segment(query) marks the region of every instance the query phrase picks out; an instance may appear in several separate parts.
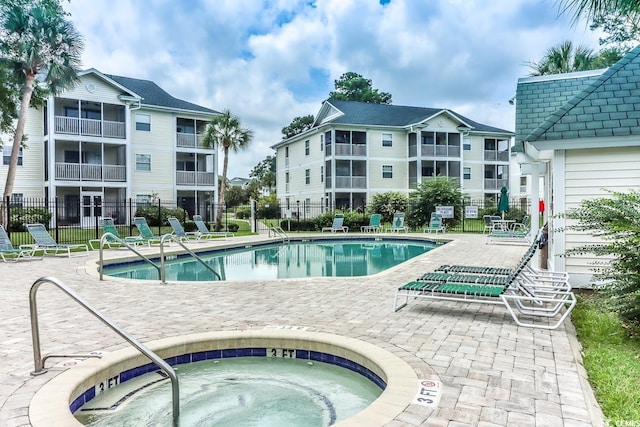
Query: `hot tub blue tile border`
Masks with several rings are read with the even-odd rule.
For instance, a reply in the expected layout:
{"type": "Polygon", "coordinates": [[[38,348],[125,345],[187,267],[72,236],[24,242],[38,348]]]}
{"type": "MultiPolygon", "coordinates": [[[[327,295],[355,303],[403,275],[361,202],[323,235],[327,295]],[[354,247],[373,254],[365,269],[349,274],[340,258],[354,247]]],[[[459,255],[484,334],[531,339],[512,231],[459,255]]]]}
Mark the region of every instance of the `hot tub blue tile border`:
{"type": "MultiPolygon", "coordinates": [[[[189,353],[164,359],[168,364],[172,366],[209,360],[225,358],[250,357],[267,357],[267,347],[250,348],[241,348],[213,350],[189,353]]],[[[375,384],[383,391],[386,387],[386,382],[371,370],[349,359],[327,353],[305,350],[295,349],[295,359],[316,361],[334,365],[348,369],[361,375],[368,379],[375,384]]],[[[160,370],[155,364],[151,363],[132,368],[124,371],[119,374],[119,384],[142,375],[160,370]]],[[[70,403],[69,410],[74,413],[91,400],[96,397],[95,386],[88,389],[70,403]]]]}

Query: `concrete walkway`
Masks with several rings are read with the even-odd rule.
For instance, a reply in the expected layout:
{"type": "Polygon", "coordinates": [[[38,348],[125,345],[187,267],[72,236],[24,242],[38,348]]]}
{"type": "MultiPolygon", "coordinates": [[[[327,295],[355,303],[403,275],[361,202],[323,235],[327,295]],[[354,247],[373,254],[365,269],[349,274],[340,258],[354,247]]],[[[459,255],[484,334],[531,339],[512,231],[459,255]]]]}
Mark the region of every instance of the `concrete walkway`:
{"type": "MultiPolygon", "coordinates": [[[[33,282],[43,276],[56,277],[72,288],[104,314],[142,342],[189,333],[225,330],[256,330],[275,326],[304,326],[309,330],[336,334],[359,339],[387,349],[409,363],[421,378],[437,379],[443,383],[442,396],[437,410],[411,405],[390,425],[399,426],[603,426],[604,420],[586,379],[574,330],[569,321],[555,331],[518,327],[503,306],[415,301],[396,313],[391,309],[397,287],[442,264],[458,263],[484,265],[513,266],[525,250],[525,246],[487,245],[481,235],[446,235],[451,242],[405,264],[377,275],[363,278],[319,278],[200,283],[142,283],[113,279],[99,281],[95,272],[96,250],[87,258],[47,258],[41,261],[0,264],[0,426],[29,426],[28,406],[35,391],[64,368],[58,367],[39,377],[32,377],[33,359],[30,329],[28,293],[33,282]]],[[[55,287],[44,285],[37,295],[43,353],[84,353],[96,350],[112,351],[126,346],[120,338],[55,287]]],[[[212,243],[221,244],[258,240],[260,236],[249,236],[212,243]]],[[[110,250],[108,256],[123,255],[124,251],[110,250]]]]}

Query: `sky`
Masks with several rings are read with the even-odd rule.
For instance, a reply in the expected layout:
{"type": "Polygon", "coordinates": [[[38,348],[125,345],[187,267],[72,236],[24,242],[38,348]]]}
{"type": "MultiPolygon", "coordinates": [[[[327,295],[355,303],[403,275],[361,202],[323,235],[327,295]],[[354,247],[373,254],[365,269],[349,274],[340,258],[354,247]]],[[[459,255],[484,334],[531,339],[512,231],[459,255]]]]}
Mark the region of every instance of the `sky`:
{"type": "Polygon", "coordinates": [[[530,75],[528,63],[540,60],[547,49],[565,40],[598,49],[598,34],[590,31],[584,22],[573,23],[570,16],[560,14],[558,0],[190,0],[71,0],[63,4],[76,28],[85,38],[82,69],[94,68],[103,73],[151,80],[175,97],[219,111],[227,109],[240,118],[243,126],[254,131],[254,139],[246,151],[230,154],[228,177],[248,177],[252,168],[274,152],[270,147],[282,139],[281,129],[297,117],[317,113],[341,74],[351,71],[370,79],[374,88],[392,94],[393,104],[450,109],[477,122],[513,131],[515,126],[515,108],[507,102],[515,93],[518,78],[530,75]]]}

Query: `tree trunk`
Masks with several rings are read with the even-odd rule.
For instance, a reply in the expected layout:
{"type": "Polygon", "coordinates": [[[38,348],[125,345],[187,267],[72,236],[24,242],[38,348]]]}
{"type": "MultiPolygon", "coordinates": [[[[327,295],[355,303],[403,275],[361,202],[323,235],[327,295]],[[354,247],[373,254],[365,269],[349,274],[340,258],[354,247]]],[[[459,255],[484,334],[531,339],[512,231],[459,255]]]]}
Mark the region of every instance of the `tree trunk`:
{"type": "Polygon", "coordinates": [[[228,159],[229,147],[225,145],[223,150],[224,156],[223,162],[222,181],[220,184],[220,188],[218,200],[218,207],[216,219],[216,231],[222,230],[222,218],[224,211],[225,198],[226,180],[228,165],[228,159]]]}
{"type": "MultiPolygon", "coordinates": [[[[26,119],[32,95],[35,78],[35,74],[27,73],[25,79],[25,84],[22,97],[19,114],[14,137],[9,166],[7,172],[7,176],[3,194],[3,203],[13,194],[13,190],[17,167],[21,144],[23,138],[26,119]]],[[[1,213],[2,215],[1,221],[4,227],[8,229],[9,218],[6,217],[4,208],[1,213]]]]}

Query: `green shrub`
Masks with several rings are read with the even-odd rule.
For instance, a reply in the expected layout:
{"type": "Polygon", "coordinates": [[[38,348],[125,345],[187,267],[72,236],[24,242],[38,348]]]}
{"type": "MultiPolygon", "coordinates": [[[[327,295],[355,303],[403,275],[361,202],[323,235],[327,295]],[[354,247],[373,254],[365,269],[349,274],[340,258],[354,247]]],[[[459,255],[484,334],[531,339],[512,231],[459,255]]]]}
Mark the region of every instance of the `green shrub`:
{"type": "Polygon", "coordinates": [[[51,211],[44,207],[31,207],[29,208],[11,208],[11,217],[9,223],[9,229],[12,231],[27,231],[23,224],[34,223],[42,223],[48,228],[52,215],[51,211]]]}
{"type": "Polygon", "coordinates": [[[158,206],[149,205],[147,206],[141,207],[136,210],[135,216],[141,216],[146,218],[149,225],[152,226],[162,226],[168,223],[167,219],[170,217],[176,217],[183,223],[188,216],[188,214],[183,208],[172,208],[160,207],[160,217],[159,215],[158,206]]]}
{"type": "Polygon", "coordinates": [[[237,224],[233,223],[229,223],[227,227],[228,231],[234,233],[235,233],[239,230],[240,226],[237,224]]]}
{"type": "Polygon", "coordinates": [[[454,206],[454,218],[447,218],[443,219],[445,226],[450,229],[456,226],[462,217],[463,197],[459,184],[455,180],[451,180],[445,177],[432,177],[434,178],[421,182],[415,191],[410,194],[410,198],[409,207],[406,220],[408,226],[412,228],[418,228],[429,223],[430,219],[431,213],[435,211],[437,206],[454,206]]]}
{"type": "Polygon", "coordinates": [[[236,208],[235,213],[235,217],[239,219],[249,219],[251,214],[251,207],[248,205],[244,205],[236,208]]]}
{"type": "Polygon", "coordinates": [[[394,213],[399,212],[406,212],[408,205],[408,197],[406,194],[399,192],[386,192],[374,195],[371,199],[371,203],[367,210],[367,214],[377,213],[382,214],[382,222],[391,222],[393,218],[394,213]]]}

